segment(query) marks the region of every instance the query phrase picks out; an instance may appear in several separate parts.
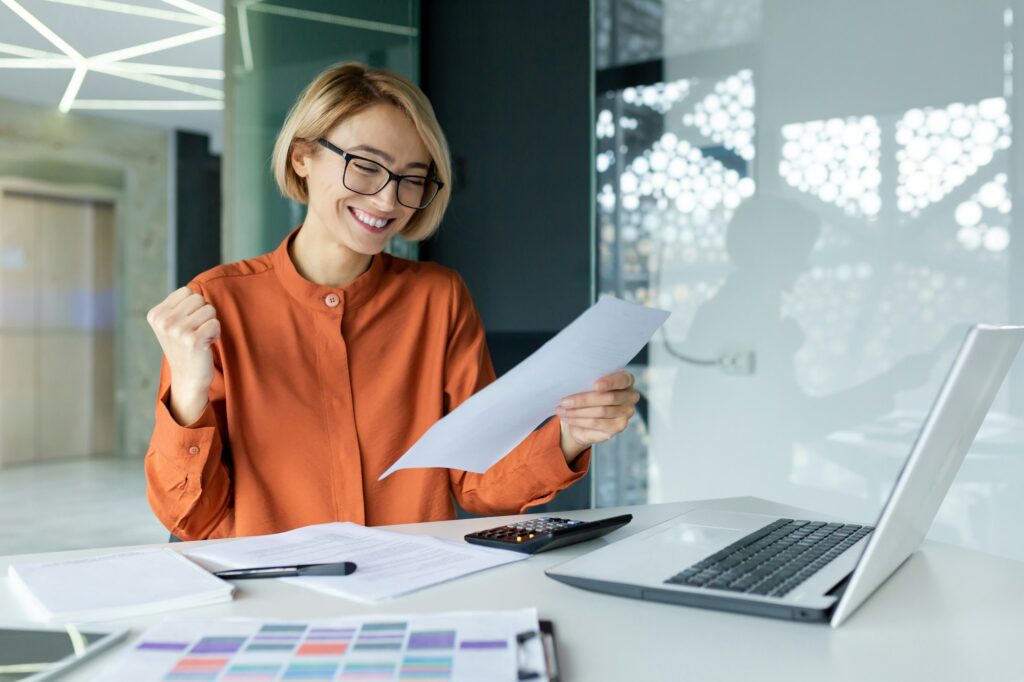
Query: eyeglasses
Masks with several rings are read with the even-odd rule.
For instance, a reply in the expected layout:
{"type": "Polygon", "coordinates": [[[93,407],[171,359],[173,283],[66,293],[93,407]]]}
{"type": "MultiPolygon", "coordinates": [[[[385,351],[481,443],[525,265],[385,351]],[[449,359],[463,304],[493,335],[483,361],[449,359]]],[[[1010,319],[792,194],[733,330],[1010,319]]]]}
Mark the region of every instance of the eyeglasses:
{"type": "Polygon", "coordinates": [[[351,191],[365,195],[374,195],[383,190],[392,180],[397,183],[397,201],[408,208],[421,209],[429,205],[445,184],[434,176],[408,175],[398,175],[377,162],[342,150],[325,139],[321,138],[317,140],[320,145],[340,156],[345,160],[345,167],[342,178],[344,186],[351,191]]]}

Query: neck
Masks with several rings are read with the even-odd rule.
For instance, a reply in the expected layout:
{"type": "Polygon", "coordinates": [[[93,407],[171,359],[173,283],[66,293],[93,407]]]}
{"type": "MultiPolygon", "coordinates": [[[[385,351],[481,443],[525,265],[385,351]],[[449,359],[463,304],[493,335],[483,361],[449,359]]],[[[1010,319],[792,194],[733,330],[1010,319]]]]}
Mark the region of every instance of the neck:
{"type": "Polygon", "coordinates": [[[352,282],[367,270],[371,263],[373,256],[359,253],[327,237],[325,231],[312,222],[312,216],[307,214],[307,219],[289,247],[289,254],[296,269],[303,278],[321,286],[342,287],[352,282]]]}

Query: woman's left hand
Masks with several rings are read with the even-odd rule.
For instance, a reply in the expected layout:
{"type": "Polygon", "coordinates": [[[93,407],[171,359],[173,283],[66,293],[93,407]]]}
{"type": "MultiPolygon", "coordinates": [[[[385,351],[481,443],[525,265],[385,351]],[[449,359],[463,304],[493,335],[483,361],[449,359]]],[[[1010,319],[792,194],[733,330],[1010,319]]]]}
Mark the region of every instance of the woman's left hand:
{"type": "Polygon", "coordinates": [[[623,370],[597,379],[594,391],[574,394],[563,398],[556,412],[561,421],[561,446],[567,462],[571,463],[582,452],[593,444],[606,441],[624,430],[635,411],[635,405],[641,396],[634,388],[635,376],[623,370]]]}

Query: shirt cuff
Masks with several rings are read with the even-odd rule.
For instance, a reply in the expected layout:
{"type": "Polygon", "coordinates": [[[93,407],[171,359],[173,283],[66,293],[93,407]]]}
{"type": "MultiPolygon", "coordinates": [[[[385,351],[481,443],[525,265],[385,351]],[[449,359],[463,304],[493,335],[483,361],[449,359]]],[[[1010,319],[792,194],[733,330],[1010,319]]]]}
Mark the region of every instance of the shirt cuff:
{"type": "Polygon", "coordinates": [[[561,447],[561,426],[560,421],[556,415],[535,432],[536,442],[536,452],[529,457],[529,466],[532,477],[545,489],[544,493],[531,499],[521,508],[520,513],[525,513],[527,508],[548,502],[555,497],[557,493],[566,488],[588,473],[592,450],[589,446],[573,460],[571,467],[567,462],[561,447]]]}
{"type": "Polygon", "coordinates": [[[199,417],[192,423],[186,426],[179,425],[170,412],[169,406],[170,386],[159,395],[156,408],[156,420],[153,440],[156,450],[161,456],[170,458],[181,465],[187,466],[204,462],[211,451],[218,443],[216,416],[212,407],[212,403],[208,403],[199,417]]]}

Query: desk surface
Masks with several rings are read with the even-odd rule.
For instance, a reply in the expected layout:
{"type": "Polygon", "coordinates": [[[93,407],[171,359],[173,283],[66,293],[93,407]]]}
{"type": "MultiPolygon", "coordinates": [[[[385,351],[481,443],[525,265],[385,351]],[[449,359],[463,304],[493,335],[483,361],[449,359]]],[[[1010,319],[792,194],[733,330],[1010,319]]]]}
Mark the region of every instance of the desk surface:
{"type": "MultiPolygon", "coordinates": [[[[537,607],[541,616],[555,621],[564,680],[592,682],[646,680],[874,680],[1024,680],[1024,660],[1019,651],[1024,625],[1024,563],[927,541],[840,629],[628,599],[584,591],[546,578],[544,569],[668,519],[699,504],[733,510],[802,516],[805,512],[749,497],[725,500],[578,511],[563,515],[590,519],[630,512],[635,521],[604,539],[559,549],[376,605],[358,604],[273,580],[239,582],[234,602],[117,622],[137,633],[145,626],[168,617],[199,618],[206,617],[303,618],[359,614],[537,607]]],[[[28,617],[6,583],[7,565],[14,561],[47,560],[99,554],[105,550],[0,557],[0,619],[26,621],[28,617]]],[[[389,529],[459,540],[465,533],[503,523],[506,517],[396,526],[389,529]]],[[[112,659],[110,651],[62,680],[87,680],[112,659]]]]}

